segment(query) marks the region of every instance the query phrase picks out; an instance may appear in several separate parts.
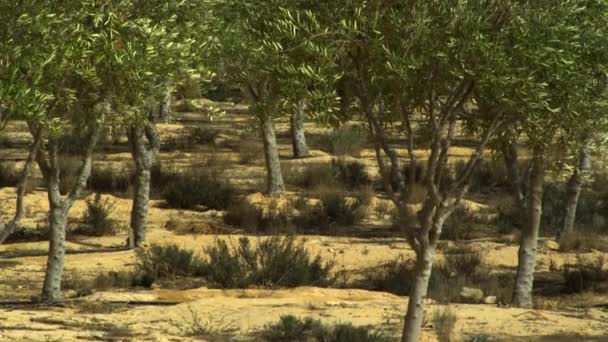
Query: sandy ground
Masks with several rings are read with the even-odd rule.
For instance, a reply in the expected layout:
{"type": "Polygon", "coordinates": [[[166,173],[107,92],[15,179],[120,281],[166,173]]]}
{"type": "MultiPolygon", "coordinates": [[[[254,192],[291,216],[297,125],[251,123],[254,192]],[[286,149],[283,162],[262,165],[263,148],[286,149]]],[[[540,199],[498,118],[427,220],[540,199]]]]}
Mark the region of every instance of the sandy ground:
{"type": "MultiPolygon", "coordinates": [[[[398,339],[408,298],[385,293],[346,288],[328,288],[301,287],[293,289],[277,289],[219,290],[203,288],[176,290],[156,288],[138,291],[99,292],[67,301],[65,307],[41,307],[12,304],[0,305],[0,341],[125,341],[256,340],[255,334],[266,325],[277,321],[281,315],[310,316],[328,322],[351,322],[356,325],[369,325],[384,331],[398,339]],[[111,305],[110,301],[167,301],[171,306],[136,305],[111,305]]],[[[451,304],[458,318],[454,339],[464,342],[477,335],[493,336],[493,341],[608,341],[608,310],[592,306],[608,302],[607,296],[585,294],[560,298],[562,305],[550,311],[507,308],[494,305],[451,304]]],[[[159,125],[164,139],[179,135],[187,125],[205,125],[218,130],[225,137],[214,146],[200,146],[192,151],[181,152],[163,151],[161,155],[163,165],[179,170],[194,164],[218,169],[225,178],[245,192],[261,198],[264,174],[263,160],[258,158],[246,166],[240,165],[234,147],[241,143],[238,136],[247,136],[250,125],[248,116],[237,113],[243,109],[235,106],[230,114],[210,122],[197,114],[182,115],[182,123],[159,125]]],[[[238,239],[240,235],[227,235],[219,211],[184,211],[165,208],[162,201],[154,199],[151,203],[148,244],[175,244],[199,252],[219,239],[238,239]],[[166,228],[171,220],[199,227],[210,234],[178,235],[166,228]]],[[[397,257],[412,258],[413,252],[402,238],[367,238],[308,235],[300,237],[312,253],[335,262],[335,269],[355,279],[364,269],[375,267],[397,257]]],[[[40,293],[46,261],[47,242],[28,242],[0,245],[0,300],[5,301],[26,301],[40,293]]],[[[106,251],[102,249],[123,247],[128,231],[124,228],[114,236],[97,238],[69,237],[67,247],[72,253],[66,256],[66,276],[88,278],[109,270],[129,270],[136,262],[134,251],[106,251]]],[[[513,242],[499,242],[486,238],[460,243],[482,252],[486,264],[491,269],[513,271],[517,264],[517,245],[513,242]]],[[[23,223],[31,228],[45,224],[48,206],[46,192],[40,188],[26,195],[27,216],[23,223]]],[[[574,262],[577,255],[557,252],[552,243],[543,240],[539,245],[538,271],[546,271],[549,267],[574,262]]],[[[284,121],[277,124],[281,154],[285,164],[312,163],[332,159],[326,152],[315,150],[312,157],[303,161],[290,159],[291,148],[286,137],[287,125],[284,121]]],[[[96,164],[120,168],[130,165],[130,155],[126,149],[99,154],[96,164]]],[[[114,217],[123,227],[127,227],[131,201],[128,196],[103,195],[115,203],[114,217]]],[[[11,122],[5,138],[18,145],[29,141],[23,123],[11,122]]],[[[14,188],[2,188],[0,192],[4,220],[14,211],[14,188]]],[[[25,157],[23,146],[0,150],[0,159],[11,161],[18,167],[25,157]]],[[[361,229],[386,228],[387,221],[370,212],[361,229]]],[[[368,148],[358,159],[365,163],[372,175],[377,172],[373,153],[368,148]]],[[[77,201],[70,214],[71,222],[78,222],[86,207],[83,199],[77,201]]],[[[431,322],[426,320],[423,341],[436,341],[431,322]]],[[[461,147],[450,150],[453,158],[466,158],[472,150],[461,147]]],[[[471,198],[466,204],[477,211],[489,204],[471,198]]],[[[325,130],[310,124],[307,128],[311,135],[323,134],[325,130]]],[[[443,306],[428,300],[429,315],[443,306]]],[[[416,151],[420,159],[425,157],[425,151],[416,151]]],[[[444,248],[454,246],[454,242],[446,242],[444,248]]],[[[75,294],[66,290],[66,298],[75,294]]],[[[374,206],[382,200],[375,199],[374,206]]]]}

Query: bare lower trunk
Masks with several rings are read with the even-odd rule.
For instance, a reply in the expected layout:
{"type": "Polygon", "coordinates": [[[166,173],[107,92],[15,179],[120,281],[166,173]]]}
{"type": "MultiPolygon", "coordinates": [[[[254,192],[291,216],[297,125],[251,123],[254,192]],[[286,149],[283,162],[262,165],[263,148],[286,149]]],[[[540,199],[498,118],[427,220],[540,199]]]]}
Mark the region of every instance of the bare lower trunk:
{"type": "Polygon", "coordinates": [[[280,193],[284,191],[285,189],[284,183],[282,175],[280,161],[276,138],[273,127],[273,121],[271,116],[265,114],[265,117],[260,119],[261,121],[261,130],[263,141],[266,166],[267,176],[267,191],[269,194],[280,193]]]}
{"type": "Polygon", "coordinates": [[[432,271],[433,259],[435,252],[435,246],[430,246],[423,250],[421,255],[418,256],[415,269],[416,275],[413,287],[409,296],[407,311],[404,322],[404,326],[402,338],[402,342],[416,342],[420,340],[421,332],[424,319],[425,308],[424,301],[427,294],[429,281],[432,271]]]}
{"type": "Polygon", "coordinates": [[[518,257],[518,267],[512,303],[513,306],[520,307],[532,307],[532,293],[536,260],[538,238],[542,212],[542,201],[544,177],[544,162],[541,157],[537,154],[534,158],[530,178],[527,211],[528,220],[522,232],[518,257]]]}
{"type": "Polygon", "coordinates": [[[49,251],[42,295],[42,301],[48,303],[60,302],[62,300],[61,285],[64,266],[65,244],[65,233],[68,208],[63,205],[57,206],[53,205],[50,211],[49,223],[50,225],[49,251]]]}
{"type": "Polygon", "coordinates": [[[570,178],[567,184],[566,199],[566,204],[564,221],[563,232],[570,232],[574,230],[574,227],[578,202],[581,190],[582,180],[578,170],[575,170],[573,174],[570,178]]]}
{"type": "Polygon", "coordinates": [[[520,210],[524,210],[525,207],[524,198],[522,187],[522,180],[519,168],[518,161],[518,157],[517,146],[512,143],[505,143],[502,147],[502,151],[506,169],[509,180],[511,184],[511,189],[516,205],[520,210]]]}
{"type": "Polygon", "coordinates": [[[146,240],[146,232],[147,228],[149,205],[148,207],[149,199],[151,174],[150,169],[136,168],[133,203],[131,213],[131,223],[130,223],[133,239],[130,239],[129,243],[131,248],[138,247],[142,245],[146,240]]]}
{"type": "Polygon", "coordinates": [[[167,87],[167,88],[164,92],[161,100],[159,106],[159,110],[158,117],[159,115],[159,120],[166,123],[169,122],[170,116],[171,95],[171,91],[170,87],[167,87]]]}
{"type": "Polygon", "coordinates": [[[291,117],[290,120],[291,135],[292,139],[293,153],[295,158],[301,158],[305,157],[309,155],[309,150],[306,141],[304,126],[305,119],[306,115],[307,105],[305,101],[301,101],[298,107],[291,117]]]}
{"type": "Polygon", "coordinates": [[[146,236],[149,206],[149,198],[151,178],[151,168],[157,158],[160,146],[160,139],[153,123],[146,123],[139,126],[132,126],[129,130],[128,136],[131,148],[131,152],[135,166],[135,173],[134,188],[130,227],[131,231],[128,244],[130,248],[142,246],[146,240],[146,236]],[[147,140],[150,144],[145,144],[147,140]]]}
{"type": "Polygon", "coordinates": [[[14,231],[25,214],[25,210],[24,199],[28,180],[39,149],[42,141],[41,133],[40,131],[35,134],[34,141],[29,152],[28,157],[22,170],[17,188],[16,197],[16,210],[13,218],[0,232],[0,244],[2,244],[14,231]]]}

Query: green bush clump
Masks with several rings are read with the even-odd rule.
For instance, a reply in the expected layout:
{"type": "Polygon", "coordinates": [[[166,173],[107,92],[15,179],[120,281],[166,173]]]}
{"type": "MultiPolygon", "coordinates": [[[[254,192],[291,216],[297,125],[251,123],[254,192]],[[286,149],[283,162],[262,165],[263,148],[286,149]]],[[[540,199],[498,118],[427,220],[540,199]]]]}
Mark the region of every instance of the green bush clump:
{"type": "Polygon", "coordinates": [[[193,209],[198,206],[204,206],[210,209],[215,209],[220,210],[227,209],[233,202],[235,192],[232,187],[216,178],[205,173],[195,172],[180,174],[176,174],[173,179],[167,182],[162,193],[162,197],[170,207],[182,209],[193,209]]]}
{"type": "Polygon", "coordinates": [[[193,276],[200,276],[203,265],[202,260],[191,251],[187,249],[183,249],[176,245],[153,245],[149,249],[137,251],[137,273],[140,278],[148,280],[145,282],[150,284],[157,279],[175,279],[176,277],[193,276]]]}
{"type": "Polygon", "coordinates": [[[267,326],[265,330],[260,334],[263,341],[272,342],[386,342],[390,341],[389,337],[382,333],[374,330],[368,327],[355,327],[351,324],[324,325],[321,321],[310,318],[301,319],[291,315],[287,315],[280,318],[279,322],[267,326]]]}
{"type": "Polygon", "coordinates": [[[349,125],[345,125],[335,130],[328,135],[323,136],[312,141],[312,144],[320,149],[338,156],[348,155],[355,156],[359,156],[364,147],[367,142],[367,133],[363,128],[349,125]]]}
{"type": "Polygon", "coordinates": [[[261,239],[258,244],[254,246],[249,238],[240,238],[238,245],[233,248],[229,246],[226,241],[218,240],[215,245],[206,249],[205,253],[207,257],[202,268],[202,273],[211,284],[223,288],[246,288],[252,286],[277,287],[291,287],[308,285],[321,286],[327,286],[332,284],[334,280],[331,276],[332,263],[323,263],[320,256],[312,257],[301,242],[297,241],[293,236],[275,236],[265,239],[261,239]]]}
{"type": "Polygon", "coordinates": [[[108,198],[102,199],[100,193],[96,193],[94,200],[86,200],[87,209],[83,216],[81,224],[74,232],[76,234],[88,236],[106,236],[115,233],[117,229],[117,222],[110,217],[115,208],[116,204],[108,198]]]}

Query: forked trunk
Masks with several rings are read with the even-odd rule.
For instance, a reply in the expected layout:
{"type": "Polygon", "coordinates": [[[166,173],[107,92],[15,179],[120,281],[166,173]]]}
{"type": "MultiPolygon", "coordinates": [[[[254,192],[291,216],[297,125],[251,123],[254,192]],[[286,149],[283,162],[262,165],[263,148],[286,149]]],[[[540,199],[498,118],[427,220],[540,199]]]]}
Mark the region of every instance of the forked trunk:
{"type": "Polygon", "coordinates": [[[148,218],[150,185],[151,177],[150,168],[144,168],[136,167],[133,200],[131,215],[131,222],[130,224],[133,238],[129,240],[129,247],[132,248],[141,246],[146,240],[146,234],[148,218]]]}
{"type": "Polygon", "coordinates": [[[274,131],[272,117],[269,115],[264,115],[264,117],[260,119],[261,131],[263,140],[267,177],[267,193],[272,194],[284,192],[285,188],[281,170],[280,160],[279,155],[276,138],[274,131]]]}
{"type": "Polygon", "coordinates": [[[416,274],[414,284],[409,296],[407,311],[404,322],[404,326],[402,338],[402,342],[416,342],[420,340],[425,311],[424,301],[426,297],[433,264],[433,259],[435,252],[435,246],[430,246],[423,250],[421,254],[417,256],[415,271],[416,274]]]}
{"type": "Polygon", "coordinates": [[[65,246],[65,233],[68,208],[63,204],[51,204],[49,220],[50,237],[49,244],[49,251],[42,295],[42,301],[46,303],[54,303],[62,301],[61,286],[64,266],[65,246]]]}
{"type": "Polygon", "coordinates": [[[290,120],[291,135],[292,139],[293,153],[295,158],[303,158],[309,156],[309,150],[306,141],[304,126],[306,115],[307,106],[306,101],[301,101],[296,110],[291,117],[290,120]]]}
{"type": "Polygon", "coordinates": [[[581,191],[582,180],[578,170],[575,170],[573,174],[570,178],[567,184],[566,195],[566,204],[564,221],[563,232],[571,232],[574,230],[574,226],[576,218],[576,214],[578,203],[579,198],[581,191]]]}
{"type": "Polygon", "coordinates": [[[152,122],[147,124],[135,125],[130,128],[128,136],[131,148],[131,152],[135,166],[135,173],[133,199],[130,226],[131,230],[128,243],[130,248],[142,246],[146,240],[146,236],[149,207],[149,198],[151,178],[151,168],[156,160],[160,145],[160,139],[155,126],[152,122]],[[145,144],[147,140],[150,144],[145,144]]]}
{"type": "Polygon", "coordinates": [[[512,303],[516,307],[532,307],[532,293],[536,260],[538,238],[542,212],[542,202],[544,178],[544,162],[541,156],[537,154],[534,158],[530,175],[527,211],[527,222],[522,231],[518,256],[518,266],[512,303]]]}

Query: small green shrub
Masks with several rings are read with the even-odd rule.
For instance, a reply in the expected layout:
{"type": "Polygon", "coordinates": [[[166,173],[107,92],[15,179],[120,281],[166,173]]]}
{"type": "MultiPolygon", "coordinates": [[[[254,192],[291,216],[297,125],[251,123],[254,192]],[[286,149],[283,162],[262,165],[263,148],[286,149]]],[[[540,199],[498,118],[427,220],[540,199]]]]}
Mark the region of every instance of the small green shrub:
{"type": "Polygon", "coordinates": [[[446,260],[445,265],[450,273],[461,275],[471,278],[475,276],[479,269],[482,264],[482,258],[479,252],[471,252],[465,253],[454,254],[446,256],[446,260]]]}
{"type": "Polygon", "coordinates": [[[232,187],[216,178],[205,173],[192,172],[190,173],[178,174],[174,176],[172,180],[167,183],[162,192],[162,197],[170,207],[182,209],[193,209],[198,206],[201,205],[211,209],[227,209],[233,202],[235,192],[232,187]]]}
{"type": "Polygon", "coordinates": [[[197,126],[191,130],[189,136],[189,140],[194,144],[201,144],[201,145],[213,143],[214,139],[218,136],[218,131],[207,128],[197,126]]]}
{"type": "Polygon", "coordinates": [[[334,171],[331,164],[325,163],[314,163],[312,164],[308,164],[303,167],[298,168],[298,166],[288,165],[282,166],[285,180],[288,184],[292,184],[305,189],[314,189],[320,187],[329,187],[335,185],[336,183],[334,171]]]}
{"type": "Polygon", "coordinates": [[[382,265],[369,268],[364,274],[364,278],[362,286],[370,290],[387,292],[402,296],[410,295],[411,287],[414,283],[415,275],[413,271],[414,267],[414,260],[406,260],[401,256],[382,265]]]}
{"type": "Polygon", "coordinates": [[[452,240],[450,241],[466,240],[470,239],[473,226],[475,219],[471,212],[464,207],[460,206],[449,216],[444,225],[440,238],[443,240],[452,240]]]}
{"type": "Polygon", "coordinates": [[[349,226],[360,223],[364,216],[363,208],[357,199],[348,199],[341,195],[333,191],[329,191],[322,194],[321,200],[325,213],[329,220],[330,224],[333,223],[343,226],[349,226]]]}
{"type": "Polygon", "coordinates": [[[89,189],[96,192],[117,193],[125,193],[130,188],[133,177],[133,172],[131,169],[127,168],[120,170],[114,170],[110,167],[97,168],[93,168],[89,180],[89,189]]]}
{"type": "Polygon", "coordinates": [[[574,231],[561,234],[558,241],[559,245],[559,250],[566,253],[577,252],[589,252],[593,249],[608,253],[608,245],[604,237],[592,232],[584,231],[574,231]]]}
{"type": "Polygon", "coordinates": [[[293,225],[289,217],[283,212],[273,207],[272,202],[269,208],[265,209],[256,206],[243,200],[232,204],[226,211],[223,217],[224,223],[242,229],[248,233],[257,234],[266,234],[289,233],[293,231],[293,225]]]}
{"type": "Polygon", "coordinates": [[[335,130],[328,135],[312,140],[310,145],[312,145],[337,156],[349,155],[354,156],[359,156],[361,151],[363,150],[367,141],[367,132],[361,127],[345,125],[335,130]]]}
{"type": "Polygon", "coordinates": [[[458,317],[457,319],[456,313],[449,306],[435,311],[432,317],[433,328],[438,338],[438,342],[449,342],[453,341],[453,333],[458,317]]]}
{"type": "Polygon", "coordinates": [[[9,166],[6,162],[2,162],[1,164],[0,162],[0,187],[13,187],[17,185],[19,181],[18,175],[13,167],[9,166]]]}
{"type": "Polygon", "coordinates": [[[339,324],[332,326],[323,325],[321,321],[310,318],[300,319],[291,315],[287,315],[280,318],[279,322],[267,326],[265,330],[260,334],[263,341],[272,342],[386,342],[390,341],[389,337],[382,333],[371,329],[367,327],[355,327],[350,324],[339,324]]]}
{"type": "Polygon", "coordinates": [[[182,276],[200,275],[202,266],[202,262],[191,250],[183,249],[176,245],[152,245],[149,249],[137,251],[137,272],[140,277],[148,280],[144,282],[152,282],[157,279],[161,279],[165,278],[172,279],[182,276]]]}
{"type": "Polygon", "coordinates": [[[333,263],[324,264],[319,256],[312,258],[302,243],[297,241],[293,236],[284,237],[280,236],[274,236],[261,240],[254,247],[249,238],[240,238],[238,245],[233,248],[229,247],[226,241],[218,240],[215,245],[206,249],[207,258],[202,269],[205,276],[210,283],[222,288],[246,288],[254,285],[268,287],[290,287],[310,285],[319,286],[329,286],[334,280],[330,275],[333,263]]]}
{"type": "Polygon", "coordinates": [[[585,260],[579,256],[577,259],[577,263],[573,266],[565,266],[563,271],[564,283],[564,289],[566,293],[579,293],[590,290],[594,291],[599,289],[598,285],[604,282],[608,281],[608,272],[605,268],[606,264],[606,259],[604,255],[600,255],[594,260],[585,260]]]}
{"type": "Polygon", "coordinates": [[[365,169],[365,165],[357,161],[348,161],[340,158],[332,160],[332,167],[336,178],[348,189],[352,190],[370,185],[372,182],[368,174],[365,169]]]}
{"type": "Polygon", "coordinates": [[[76,234],[88,236],[106,236],[115,233],[117,228],[117,222],[110,217],[115,208],[116,204],[108,198],[102,199],[100,193],[96,193],[94,200],[86,200],[87,209],[83,216],[81,224],[74,232],[76,234]]]}

